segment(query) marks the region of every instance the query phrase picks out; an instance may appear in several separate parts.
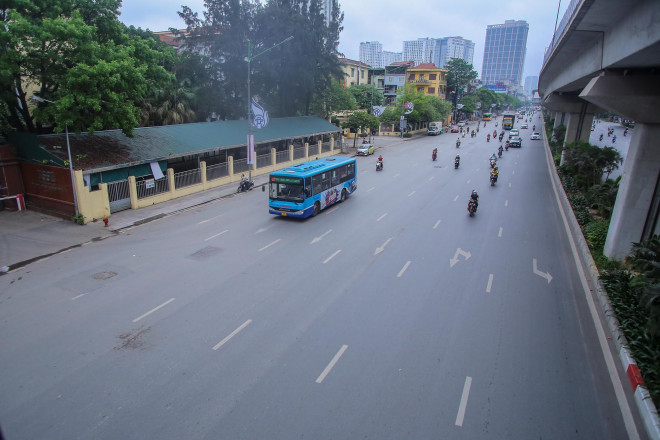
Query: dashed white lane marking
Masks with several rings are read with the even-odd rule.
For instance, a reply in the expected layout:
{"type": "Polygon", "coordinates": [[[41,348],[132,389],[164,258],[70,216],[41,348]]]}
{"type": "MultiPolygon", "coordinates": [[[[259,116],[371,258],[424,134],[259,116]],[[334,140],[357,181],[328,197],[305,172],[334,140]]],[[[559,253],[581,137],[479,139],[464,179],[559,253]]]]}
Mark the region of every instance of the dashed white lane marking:
{"type": "Polygon", "coordinates": [[[227,342],[235,336],[252,322],[252,319],[249,319],[246,321],[221,341],[213,347],[213,350],[217,350],[220,348],[227,342]]]}
{"type": "Polygon", "coordinates": [[[415,194],[416,191],[412,191],[412,192],[408,194],[408,198],[409,197],[415,194]]]}
{"type": "Polygon", "coordinates": [[[375,187],[372,187],[368,189],[367,192],[369,192],[375,189],[375,187]]]}
{"type": "Polygon", "coordinates": [[[78,295],[70,299],[72,300],[72,301],[80,298],[87,295],[89,293],[85,293],[78,295]]]}
{"type": "Polygon", "coordinates": [[[443,220],[438,220],[433,227],[433,229],[435,229],[439,226],[442,221],[443,220]]]}
{"type": "Polygon", "coordinates": [[[489,275],[488,283],[486,288],[486,292],[489,293],[491,293],[491,291],[493,280],[494,275],[492,274],[489,275]]]}
{"type": "Polygon", "coordinates": [[[503,229],[503,227],[501,227],[499,228],[498,237],[502,237],[503,229]]]}
{"type": "Polygon", "coordinates": [[[323,264],[325,264],[327,263],[333,258],[341,252],[341,250],[337,250],[330,256],[325,260],[324,259],[323,264]]]}
{"type": "Polygon", "coordinates": [[[510,189],[512,187],[512,183],[510,181],[508,185],[509,187],[510,189]]]}
{"type": "Polygon", "coordinates": [[[387,216],[387,213],[385,213],[381,215],[376,221],[378,222],[387,216]]]}
{"type": "Polygon", "coordinates": [[[211,221],[215,219],[223,216],[225,214],[220,214],[220,215],[212,217],[208,219],[198,222],[198,224],[203,224],[211,221]]]}
{"type": "Polygon", "coordinates": [[[172,298],[160,305],[145,313],[137,318],[133,319],[133,323],[135,323],[164,307],[175,300],[175,298],[172,298]]]}
{"type": "Polygon", "coordinates": [[[428,180],[430,181],[434,179],[435,176],[431,176],[428,180]]]}
{"type": "Polygon", "coordinates": [[[204,241],[208,241],[225,233],[229,231],[227,230],[223,230],[223,231],[219,233],[209,237],[204,240],[204,241]]]}
{"type": "Polygon", "coordinates": [[[274,241],[258,250],[260,252],[264,250],[281,241],[281,239],[278,239],[274,241]]]}
{"type": "Polygon", "coordinates": [[[393,177],[395,177],[395,178],[401,175],[400,173],[396,173],[393,177]]]}
{"type": "Polygon", "coordinates": [[[458,200],[459,196],[460,195],[456,195],[456,196],[453,201],[456,202],[458,200]]]}
{"type": "Polygon", "coordinates": [[[466,184],[469,184],[471,181],[471,179],[468,179],[466,182],[466,184]]]}
{"type": "Polygon", "coordinates": [[[460,401],[459,408],[455,423],[456,426],[462,427],[466,410],[472,379],[472,378],[468,376],[466,378],[461,399],[460,401]]]}
{"type": "Polygon", "coordinates": [[[507,207],[508,206],[508,202],[510,201],[506,200],[505,203],[505,207],[507,207]]]}
{"type": "Polygon", "coordinates": [[[411,263],[411,261],[407,261],[403,267],[399,272],[397,275],[397,277],[401,277],[404,273],[411,263]]]}
{"type": "Polygon", "coordinates": [[[330,372],[348,347],[348,345],[342,345],[342,346],[333,358],[320,375],[316,380],[316,383],[322,383],[325,378],[330,372]]]}
{"type": "Polygon", "coordinates": [[[513,170],[512,173],[512,175],[515,174],[515,170],[513,170]]]}

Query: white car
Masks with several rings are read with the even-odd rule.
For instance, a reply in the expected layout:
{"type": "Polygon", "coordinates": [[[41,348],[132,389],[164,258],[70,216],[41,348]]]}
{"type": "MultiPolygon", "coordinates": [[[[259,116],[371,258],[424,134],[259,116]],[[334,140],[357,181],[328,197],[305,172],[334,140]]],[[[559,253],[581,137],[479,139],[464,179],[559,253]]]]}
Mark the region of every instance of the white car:
{"type": "Polygon", "coordinates": [[[374,146],[372,144],[364,143],[359,145],[358,146],[357,151],[357,155],[369,155],[374,154],[375,150],[374,146]]]}
{"type": "Polygon", "coordinates": [[[536,132],[530,136],[531,141],[532,140],[540,140],[541,138],[541,137],[540,133],[536,132]]]}
{"type": "Polygon", "coordinates": [[[520,128],[523,129],[528,129],[528,125],[527,123],[523,123],[520,128]]]}
{"type": "Polygon", "coordinates": [[[458,127],[463,127],[465,126],[465,122],[462,121],[457,123],[458,127]]]}
{"type": "Polygon", "coordinates": [[[519,130],[517,129],[511,129],[509,132],[509,139],[510,139],[515,136],[519,136],[519,130]]]}

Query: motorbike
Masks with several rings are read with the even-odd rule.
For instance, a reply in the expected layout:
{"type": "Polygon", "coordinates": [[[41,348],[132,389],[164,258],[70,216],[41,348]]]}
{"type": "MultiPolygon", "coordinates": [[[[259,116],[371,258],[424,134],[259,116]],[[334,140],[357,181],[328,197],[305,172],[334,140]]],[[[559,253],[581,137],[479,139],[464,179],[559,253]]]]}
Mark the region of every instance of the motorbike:
{"type": "Polygon", "coordinates": [[[497,131],[494,131],[493,134],[493,135],[494,140],[497,136],[497,131]]]}
{"type": "Polygon", "coordinates": [[[536,127],[535,126],[534,124],[533,127],[532,131],[534,132],[536,127]]]}
{"type": "Polygon", "coordinates": [[[436,161],[437,157],[437,153],[438,152],[434,151],[432,153],[432,160],[435,161],[436,161]]]}
{"type": "Polygon", "coordinates": [[[457,140],[456,143],[456,148],[459,148],[461,143],[460,140],[457,140]]]}
{"type": "Polygon", "coordinates": [[[603,139],[603,134],[600,134],[599,139],[599,141],[602,141],[603,139]]]}
{"type": "Polygon", "coordinates": [[[472,129],[471,136],[473,139],[476,135],[475,131],[473,130],[472,129]]]}
{"type": "Polygon", "coordinates": [[[454,165],[455,169],[458,169],[459,168],[460,160],[461,159],[455,159],[455,161],[454,165]]]}
{"type": "Polygon", "coordinates": [[[509,144],[508,140],[505,144],[505,149],[507,152],[509,148],[509,144]]]}
{"type": "Polygon", "coordinates": [[[245,179],[240,181],[237,191],[238,193],[243,192],[245,192],[251,190],[254,186],[254,181],[245,179]]]}
{"type": "Polygon", "coordinates": [[[475,214],[477,210],[477,206],[476,202],[472,199],[470,199],[467,208],[468,212],[470,217],[471,217],[475,214]]]}
{"type": "Polygon", "coordinates": [[[492,173],[490,175],[490,182],[491,186],[494,186],[497,181],[497,175],[492,173]]]}
{"type": "Polygon", "coordinates": [[[495,160],[497,159],[492,158],[488,161],[490,161],[490,167],[493,168],[494,168],[494,165],[495,167],[497,161],[495,160]]]}
{"type": "Polygon", "coordinates": [[[613,145],[616,141],[616,136],[613,136],[612,141],[613,145]]]}
{"type": "Polygon", "coordinates": [[[383,167],[383,162],[381,161],[377,161],[376,166],[376,171],[382,171],[383,167]]]}
{"type": "Polygon", "coordinates": [[[499,141],[501,142],[503,140],[504,134],[505,133],[501,133],[499,136],[499,141]]]}
{"type": "Polygon", "coordinates": [[[502,156],[502,147],[500,147],[500,149],[498,151],[498,157],[501,158],[502,156]]]}

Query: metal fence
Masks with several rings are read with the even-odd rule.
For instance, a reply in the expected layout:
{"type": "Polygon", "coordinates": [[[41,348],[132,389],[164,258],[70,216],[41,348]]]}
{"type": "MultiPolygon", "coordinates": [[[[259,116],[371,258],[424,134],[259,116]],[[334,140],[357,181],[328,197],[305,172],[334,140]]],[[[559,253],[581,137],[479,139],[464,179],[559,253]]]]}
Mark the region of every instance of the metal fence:
{"type": "Polygon", "coordinates": [[[289,161],[289,150],[284,150],[276,153],[276,163],[280,163],[289,161]]]}
{"type": "Polygon", "coordinates": [[[569,24],[574,13],[580,3],[580,0],[572,0],[565,12],[563,16],[561,21],[557,27],[554,33],[550,44],[545,52],[544,57],[543,66],[545,63],[553,51],[555,47],[561,39],[562,35],[568,24],[569,24]]]}
{"type": "Polygon", "coordinates": [[[247,172],[248,168],[247,159],[239,159],[241,160],[236,160],[233,162],[234,172],[235,174],[240,173],[247,172]]]}
{"type": "Polygon", "coordinates": [[[152,179],[136,182],[137,195],[139,199],[150,197],[158,194],[165,193],[169,191],[169,179],[167,175],[161,179],[155,180],[152,179]]]}
{"type": "Polygon", "coordinates": [[[265,167],[271,165],[271,155],[272,154],[268,153],[266,154],[258,155],[256,158],[256,162],[257,168],[265,167]]]}
{"type": "Polygon", "coordinates": [[[227,163],[219,163],[211,166],[207,166],[206,170],[207,176],[207,180],[213,180],[219,178],[228,176],[228,168],[227,163]]]}
{"type": "Polygon", "coordinates": [[[293,156],[294,160],[304,158],[305,156],[305,150],[304,146],[300,146],[302,147],[295,147],[293,156]]]}
{"type": "Polygon", "coordinates": [[[322,143],[322,151],[323,153],[331,151],[330,142],[326,142],[322,143]]]}
{"type": "Polygon", "coordinates": [[[175,188],[180,188],[196,184],[201,183],[201,169],[198,168],[196,169],[179,172],[174,174],[175,188]]]}

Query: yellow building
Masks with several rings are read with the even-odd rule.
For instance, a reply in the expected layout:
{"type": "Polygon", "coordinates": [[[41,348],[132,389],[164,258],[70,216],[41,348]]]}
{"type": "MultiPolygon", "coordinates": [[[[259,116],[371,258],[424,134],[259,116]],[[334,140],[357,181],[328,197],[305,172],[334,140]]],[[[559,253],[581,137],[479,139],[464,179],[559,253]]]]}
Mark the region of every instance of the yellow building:
{"type": "Polygon", "coordinates": [[[361,62],[345,58],[339,58],[341,68],[344,73],[344,87],[349,87],[358,84],[368,84],[368,74],[370,67],[369,65],[361,62]]]}
{"type": "Polygon", "coordinates": [[[444,100],[445,98],[447,83],[446,77],[448,70],[439,68],[432,63],[422,63],[407,70],[407,84],[412,84],[417,92],[438,97],[444,100]]]}

